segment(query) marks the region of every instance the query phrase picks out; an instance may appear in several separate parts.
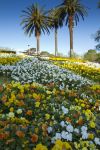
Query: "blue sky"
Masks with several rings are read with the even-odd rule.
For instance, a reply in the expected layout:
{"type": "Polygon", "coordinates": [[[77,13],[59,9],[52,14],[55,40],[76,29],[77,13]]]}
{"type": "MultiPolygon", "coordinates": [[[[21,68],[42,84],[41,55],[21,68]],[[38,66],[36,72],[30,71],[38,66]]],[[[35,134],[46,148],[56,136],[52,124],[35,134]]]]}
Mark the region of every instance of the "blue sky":
{"type": "MultiPolygon", "coordinates": [[[[48,9],[52,8],[61,2],[63,0],[0,0],[0,47],[8,47],[14,49],[18,51],[23,51],[27,49],[28,49],[28,45],[30,45],[30,47],[36,47],[36,40],[33,33],[33,35],[30,38],[24,34],[24,32],[22,28],[22,26],[20,26],[21,19],[20,17],[22,13],[21,11],[25,9],[33,3],[36,2],[40,3],[38,4],[45,6],[47,10],[48,9]]],[[[97,4],[98,0],[81,0],[82,3],[89,8],[88,12],[88,16],[86,17],[84,21],[80,18],[80,20],[77,26],[74,27],[74,51],[79,54],[83,54],[84,53],[89,49],[94,49],[96,44],[96,43],[93,38],[93,34],[100,28],[100,9],[97,9],[97,4]]],[[[67,55],[69,51],[69,35],[68,28],[69,27],[65,26],[64,27],[58,30],[58,46],[59,52],[64,54],[67,55]]],[[[47,51],[51,53],[54,53],[54,31],[51,31],[50,35],[49,36],[45,34],[46,35],[41,35],[40,44],[40,50],[43,51],[47,51]]]]}

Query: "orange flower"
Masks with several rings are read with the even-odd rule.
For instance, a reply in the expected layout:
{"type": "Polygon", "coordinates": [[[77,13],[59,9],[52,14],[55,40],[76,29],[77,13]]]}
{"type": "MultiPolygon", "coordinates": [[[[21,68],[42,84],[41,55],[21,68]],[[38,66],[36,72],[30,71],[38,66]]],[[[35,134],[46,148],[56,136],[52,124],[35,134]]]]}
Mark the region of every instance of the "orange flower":
{"type": "Polygon", "coordinates": [[[82,125],[83,123],[83,119],[79,119],[78,121],[78,125],[82,125]]]}
{"type": "Polygon", "coordinates": [[[38,141],[38,135],[37,134],[33,134],[31,138],[31,140],[34,144],[35,143],[38,141]]]}
{"type": "Polygon", "coordinates": [[[8,101],[7,100],[7,96],[6,95],[2,95],[4,96],[0,99],[4,102],[8,101]]]}
{"type": "Polygon", "coordinates": [[[61,95],[65,95],[65,93],[63,89],[61,92],[61,95]]]}
{"type": "Polygon", "coordinates": [[[25,97],[26,96],[22,93],[18,94],[18,96],[19,99],[24,99],[25,97]]]}
{"type": "Polygon", "coordinates": [[[95,91],[98,93],[100,93],[100,90],[99,89],[95,91]]]}
{"type": "Polygon", "coordinates": [[[71,123],[73,121],[68,117],[66,117],[66,121],[71,123]]]}
{"type": "Polygon", "coordinates": [[[23,100],[20,101],[16,104],[19,106],[24,106],[25,104],[23,100]]]}
{"type": "Polygon", "coordinates": [[[26,135],[21,131],[16,131],[16,135],[20,138],[22,138],[26,135]]]}
{"type": "Polygon", "coordinates": [[[30,116],[32,115],[32,110],[29,110],[25,113],[30,116]]]}
{"type": "Polygon", "coordinates": [[[4,132],[6,133],[0,133],[0,140],[5,139],[9,136],[9,132],[4,132]]]}
{"type": "Polygon", "coordinates": [[[4,139],[5,138],[5,134],[4,133],[0,133],[0,140],[4,139]]]}

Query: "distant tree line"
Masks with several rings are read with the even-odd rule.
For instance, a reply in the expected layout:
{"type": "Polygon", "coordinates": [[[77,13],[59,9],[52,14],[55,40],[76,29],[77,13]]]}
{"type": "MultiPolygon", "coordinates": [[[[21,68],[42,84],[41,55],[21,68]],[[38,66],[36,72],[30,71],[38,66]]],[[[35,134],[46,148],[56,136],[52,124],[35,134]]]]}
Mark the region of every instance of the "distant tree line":
{"type": "Polygon", "coordinates": [[[16,51],[10,48],[0,48],[0,53],[11,53],[16,54],[16,51]]]}

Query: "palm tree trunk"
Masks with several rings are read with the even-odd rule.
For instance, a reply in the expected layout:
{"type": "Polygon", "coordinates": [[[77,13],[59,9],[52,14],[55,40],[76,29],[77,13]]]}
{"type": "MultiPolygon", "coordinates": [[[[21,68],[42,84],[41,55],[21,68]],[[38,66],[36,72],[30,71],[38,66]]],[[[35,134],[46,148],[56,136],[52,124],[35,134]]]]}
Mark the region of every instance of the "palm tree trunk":
{"type": "Polygon", "coordinates": [[[69,28],[70,40],[70,57],[73,57],[74,53],[73,48],[73,27],[74,25],[73,20],[73,16],[70,16],[69,19],[69,28]]]}
{"type": "Polygon", "coordinates": [[[55,56],[57,56],[58,52],[58,46],[57,33],[57,29],[55,27],[55,56]]]}
{"type": "Polygon", "coordinates": [[[37,56],[39,54],[40,48],[40,35],[38,35],[36,36],[37,42],[37,56]]]}

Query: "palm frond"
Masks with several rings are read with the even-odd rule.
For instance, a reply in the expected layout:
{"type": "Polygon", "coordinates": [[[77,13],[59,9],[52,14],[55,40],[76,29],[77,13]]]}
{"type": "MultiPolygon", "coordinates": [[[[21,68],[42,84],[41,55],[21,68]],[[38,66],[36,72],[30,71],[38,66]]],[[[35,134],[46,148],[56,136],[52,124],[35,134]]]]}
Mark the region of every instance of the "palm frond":
{"type": "Polygon", "coordinates": [[[22,17],[21,15],[22,19],[21,24],[22,25],[25,32],[27,34],[28,34],[30,37],[33,32],[35,33],[35,37],[37,32],[38,33],[41,34],[41,32],[46,33],[44,32],[50,33],[49,30],[49,24],[50,18],[46,15],[47,13],[48,12],[44,10],[44,7],[38,7],[40,6],[36,3],[34,4],[33,4],[29,7],[25,8],[27,9],[22,11],[22,17]]]}

